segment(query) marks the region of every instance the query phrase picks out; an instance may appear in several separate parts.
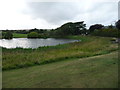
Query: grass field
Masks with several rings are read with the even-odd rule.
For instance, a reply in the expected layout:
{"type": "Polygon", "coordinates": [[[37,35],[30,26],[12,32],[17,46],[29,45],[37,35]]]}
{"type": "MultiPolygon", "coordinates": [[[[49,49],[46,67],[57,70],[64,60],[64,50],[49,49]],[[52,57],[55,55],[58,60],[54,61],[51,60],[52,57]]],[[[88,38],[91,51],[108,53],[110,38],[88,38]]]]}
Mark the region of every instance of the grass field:
{"type": "Polygon", "coordinates": [[[71,59],[58,62],[51,63],[43,65],[30,67],[12,70],[7,71],[3,71],[3,88],[117,88],[118,86],[118,53],[116,52],[112,52],[112,53],[96,56],[86,58],[78,59],[71,59]]]}
{"type": "Polygon", "coordinates": [[[89,57],[103,54],[110,53],[110,52],[118,50],[118,45],[111,42],[111,38],[100,37],[84,36],[75,36],[71,38],[76,38],[81,40],[80,42],[76,42],[68,44],[60,45],[55,46],[41,47],[37,49],[24,49],[20,48],[14,49],[7,49],[3,48],[2,53],[2,58],[3,68],[1,69],[6,70],[20,68],[32,66],[37,65],[46,64],[52,62],[60,61],[63,60],[79,58],[89,57]]]}
{"type": "Polygon", "coordinates": [[[23,34],[13,33],[13,38],[27,38],[27,34],[23,34]]]}

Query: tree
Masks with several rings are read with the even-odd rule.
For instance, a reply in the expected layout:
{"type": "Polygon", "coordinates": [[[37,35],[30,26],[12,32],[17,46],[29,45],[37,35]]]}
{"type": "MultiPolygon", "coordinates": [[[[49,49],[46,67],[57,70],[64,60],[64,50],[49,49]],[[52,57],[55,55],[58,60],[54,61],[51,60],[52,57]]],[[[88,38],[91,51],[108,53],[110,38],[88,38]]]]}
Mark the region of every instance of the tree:
{"type": "Polygon", "coordinates": [[[36,32],[30,32],[27,36],[27,38],[39,38],[39,34],[36,32]]]}
{"type": "Polygon", "coordinates": [[[107,29],[95,30],[91,35],[97,36],[110,37],[118,37],[118,34],[120,34],[120,30],[119,32],[118,29],[110,28],[105,28],[107,29]]]}
{"type": "Polygon", "coordinates": [[[120,31],[120,20],[119,20],[115,23],[116,25],[116,26],[120,31]]]}
{"type": "Polygon", "coordinates": [[[9,31],[8,31],[4,34],[3,38],[8,39],[12,39],[13,38],[13,34],[9,31]]]}
{"type": "Polygon", "coordinates": [[[56,29],[56,35],[62,36],[69,35],[78,35],[86,32],[86,27],[85,29],[86,25],[87,24],[82,24],[85,22],[83,21],[81,22],[74,22],[76,23],[69,22],[65,24],[64,24],[60,27],[56,29]]]}
{"type": "Polygon", "coordinates": [[[86,23],[85,25],[83,20],[82,22],[77,22],[73,24],[74,35],[85,34],[86,34],[86,23]]]}
{"type": "Polygon", "coordinates": [[[29,29],[29,34],[31,32],[35,32],[39,33],[39,29],[35,28],[30,30],[29,29]]]}
{"type": "Polygon", "coordinates": [[[89,29],[90,32],[94,32],[94,30],[97,30],[98,28],[98,30],[103,28],[104,26],[100,24],[94,24],[96,25],[91,25],[89,29]]]}
{"type": "Polygon", "coordinates": [[[108,28],[113,29],[114,27],[112,24],[108,26],[108,28]]]}

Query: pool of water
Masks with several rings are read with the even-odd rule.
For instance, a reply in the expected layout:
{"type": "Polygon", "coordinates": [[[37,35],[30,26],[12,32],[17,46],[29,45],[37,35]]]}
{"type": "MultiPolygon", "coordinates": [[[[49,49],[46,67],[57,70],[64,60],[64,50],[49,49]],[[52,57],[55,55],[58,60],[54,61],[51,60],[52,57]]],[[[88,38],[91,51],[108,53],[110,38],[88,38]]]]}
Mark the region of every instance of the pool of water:
{"type": "Polygon", "coordinates": [[[18,47],[25,48],[37,48],[43,46],[54,46],[55,45],[69,43],[78,41],[78,40],[64,39],[57,39],[53,38],[41,39],[35,39],[21,38],[14,38],[9,40],[5,39],[0,39],[0,45],[1,47],[10,48],[14,48],[18,47]]]}

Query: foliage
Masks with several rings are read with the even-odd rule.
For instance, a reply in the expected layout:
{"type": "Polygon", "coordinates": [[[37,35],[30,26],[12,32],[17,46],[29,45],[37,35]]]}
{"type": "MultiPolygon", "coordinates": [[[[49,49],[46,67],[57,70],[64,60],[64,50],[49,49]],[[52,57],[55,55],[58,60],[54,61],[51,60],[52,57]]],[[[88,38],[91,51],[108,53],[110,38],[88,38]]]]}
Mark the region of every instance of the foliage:
{"type": "Polygon", "coordinates": [[[119,19],[116,23],[116,27],[120,30],[120,21],[119,19]]]}
{"type": "Polygon", "coordinates": [[[112,37],[118,37],[119,33],[120,35],[120,31],[117,30],[119,29],[114,29],[110,28],[112,29],[108,28],[106,29],[96,30],[91,34],[97,36],[112,37]]]}
{"type": "Polygon", "coordinates": [[[27,30],[13,30],[13,33],[20,34],[28,34],[30,32],[27,30]]]}
{"type": "Polygon", "coordinates": [[[104,26],[100,24],[94,24],[96,25],[91,25],[89,29],[90,32],[94,32],[94,30],[98,29],[96,30],[101,29],[104,27],[104,26]]]}
{"type": "Polygon", "coordinates": [[[13,37],[13,36],[12,32],[8,31],[5,33],[3,33],[3,38],[8,39],[12,39],[13,37]]]}
{"type": "Polygon", "coordinates": [[[40,33],[40,38],[44,38],[45,39],[49,37],[48,33],[42,33],[41,35],[40,33]]]}
{"type": "MultiPolygon", "coordinates": [[[[82,38],[82,41],[78,42],[76,42],[68,44],[54,46],[50,46],[42,47],[35,49],[23,49],[19,48],[13,49],[7,49],[3,48],[2,59],[3,59],[2,64],[3,62],[3,70],[5,70],[19,68],[27,67],[35,65],[39,65],[48,63],[53,62],[60,61],[65,59],[76,58],[90,57],[91,56],[103,54],[108,53],[112,51],[114,51],[118,49],[116,44],[112,44],[110,40],[111,40],[111,38],[95,37],[90,36],[86,36],[82,37],[82,36],[78,36],[80,40],[82,38]]],[[[75,38],[77,38],[76,36],[75,38]]]]}
{"type": "Polygon", "coordinates": [[[68,23],[67,23],[63,25],[55,30],[55,35],[61,36],[70,35],[74,35],[85,34],[86,32],[85,33],[86,27],[85,29],[86,25],[87,24],[82,24],[85,22],[78,22],[74,23],[70,22],[68,23]]]}
{"type": "MultiPolygon", "coordinates": [[[[10,32],[14,33],[13,34],[13,37],[18,38],[27,38],[25,37],[32,38],[49,38],[47,37],[52,38],[63,38],[67,36],[74,35],[86,35],[91,34],[89,35],[104,36],[108,36],[112,37],[112,36],[114,37],[115,36],[116,38],[119,33],[119,31],[117,34],[116,30],[112,30],[110,29],[115,29],[117,27],[119,29],[120,20],[116,22],[116,27],[112,25],[104,26],[101,24],[99,24],[91,25],[88,30],[86,28],[86,24],[84,24],[84,21],[78,22],[69,22],[62,25],[62,26],[55,29],[38,29],[36,28],[28,30],[10,30],[10,32]],[[111,30],[102,30],[104,29],[108,29],[108,28],[111,30]],[[30,34],[33,33],[33,35],[30,34]],[[30,35],[27,35],[28,34],[30,35]]],[[[5,33],[9,31],[8,30],[2,30],[3,33],[4,31],[3,35],[3,37],[5,33]]]]}
{"type": "Polygon", "coordinates": [[[0,39],[2,39],[2,32],[0,30],[0,39]]]}
{"type": "Polygon", "coordinates": [[[109,27],[107,28],[114,29],[114,27],[112,24],[107,26],[109,27]]]}
{"type": "MultiPolygon", "coordinates": [[[[55,29],[39,29],[35,28],[30,30],[9,30],[12,34],[13,32],[13,37],[16,38],[27,38],[25,37],[30,38],[66,38],[67,36],[78,35],[92,35],[99,36],[112,37],[116,37],[120,36],[120,32],[117,30],[116,29],[117,26],[118,30],[120,26],[120,20],[119,20],[116,22],[116,27],[114,26],[112,25],[105,26],[101,24],[95,24],[90,26],[89,29],[86,29],[86,24],[84,24],[84,21],[78,22],[69,22],[62,25],[62,26],[55,29]]],[[[4,38],[5,37],[5,33],[9,31],[7,30],[2,30],[2,37],[0,38],[4,38]]]]}
{"type": "Polygon", "coordinates": [[[30,32],[27,36],[27,38],[39,38],[39,34],[36,32],[30,32]]]}
{"type": "Polygon", "coordinates": [[[36,28],[29,30],[29,34],[31,32],[37,32],[39,34],[44,34],[49,30],[45,29],[39,29],[36,28]]]}

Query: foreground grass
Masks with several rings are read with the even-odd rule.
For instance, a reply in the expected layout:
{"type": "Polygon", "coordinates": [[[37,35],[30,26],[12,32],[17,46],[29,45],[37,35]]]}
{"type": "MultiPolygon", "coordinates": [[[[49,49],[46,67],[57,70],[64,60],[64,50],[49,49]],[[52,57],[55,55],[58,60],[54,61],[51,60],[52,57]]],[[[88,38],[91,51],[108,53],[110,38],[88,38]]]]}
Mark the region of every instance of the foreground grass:
{"type": "Polygon", "coordinates": [[[6,71],[3,72],[3,88],[117,88],[118,86],[118,54],[117,52],[113,52],[109,54],[108,54],[91,57],[87,58],[77,59],[71,59],[59,62],[52,63],[43,65],[30,67],[6,71]]]}
{"type": "Polygon", "coordinates": [[[37,65],[45,64],[47,63],[59,61],[68,59],[81,58],[93,56],[98,55],[109,53],[118,49],[118,45],[116,44],[111,43],[111,38],[100,37],[84,36],[74,36],[74,38],[77,38],[83,41],[79,42],[76,42],[68,44],[53,46],[45,47],[41,47],[37,49],[23,49],[19,48],[15,49],[4,49],[3,47],[2,60],[3,58],[2,64],[3,62],[3,70],[6,70],[20,68],[32,66],[37,65]]]}
{"type": "Polygon", "coordinates": [[[27,38],[27,34],[23,34],[13,33],[13,38],[27,38]]]}

